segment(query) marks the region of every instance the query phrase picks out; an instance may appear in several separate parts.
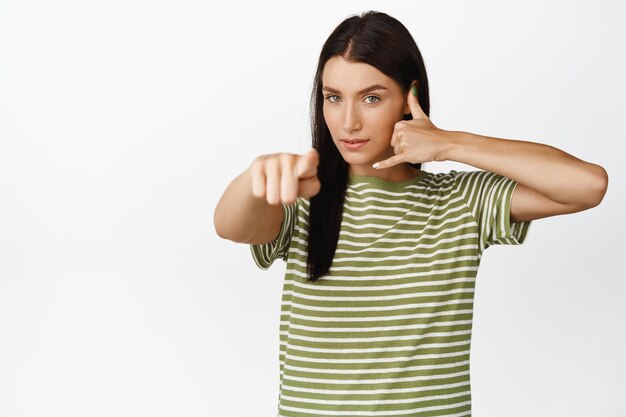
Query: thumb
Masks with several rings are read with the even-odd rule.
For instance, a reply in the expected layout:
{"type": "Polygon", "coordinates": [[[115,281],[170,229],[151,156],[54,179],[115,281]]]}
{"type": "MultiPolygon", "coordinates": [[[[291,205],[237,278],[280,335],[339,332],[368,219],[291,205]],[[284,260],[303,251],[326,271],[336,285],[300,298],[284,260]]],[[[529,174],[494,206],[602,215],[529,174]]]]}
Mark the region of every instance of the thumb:
{"type": "Polygon", "coordinates": [[[414,81],[409,89],[408,97],[407,100],[413,119],[428,119],[428,116],[424,112],[421,107],[418,100],[418,85],[417,81],[414,81]]]}

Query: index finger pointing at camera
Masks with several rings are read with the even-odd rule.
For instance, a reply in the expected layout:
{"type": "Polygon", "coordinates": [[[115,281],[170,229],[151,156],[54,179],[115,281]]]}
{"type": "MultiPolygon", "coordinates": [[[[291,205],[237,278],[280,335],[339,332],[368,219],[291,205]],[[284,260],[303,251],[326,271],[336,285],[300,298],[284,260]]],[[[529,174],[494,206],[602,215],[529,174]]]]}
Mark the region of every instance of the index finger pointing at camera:
{"type": "Polygon", "coordinates": [[[303,179],[310,178],[317,175],[317,169],[319,162],[319,152],[314,147],[305,154],[300,156],[298,159],[296,167],[296,175],[299,179],[303,179]]]}

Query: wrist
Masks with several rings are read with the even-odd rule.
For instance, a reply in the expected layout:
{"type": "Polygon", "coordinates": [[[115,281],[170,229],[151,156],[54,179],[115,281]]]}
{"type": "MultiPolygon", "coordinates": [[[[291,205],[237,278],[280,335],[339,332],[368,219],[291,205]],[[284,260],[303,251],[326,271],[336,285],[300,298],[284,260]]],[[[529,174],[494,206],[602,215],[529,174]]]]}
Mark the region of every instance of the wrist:
{"type": "Polygon", "coordinates": [[[456,161],[458,150],[462,143],[463,137],[466,133],[461,131],[445,131],[443,136],[444,140],[443,150],[440,155],[440,161],[456,161]]]}

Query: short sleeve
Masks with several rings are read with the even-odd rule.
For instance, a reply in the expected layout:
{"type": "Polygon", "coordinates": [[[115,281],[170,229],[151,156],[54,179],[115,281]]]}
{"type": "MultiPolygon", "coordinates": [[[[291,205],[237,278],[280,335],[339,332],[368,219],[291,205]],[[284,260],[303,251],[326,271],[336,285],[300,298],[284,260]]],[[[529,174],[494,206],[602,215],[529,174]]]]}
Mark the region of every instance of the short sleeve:
{"type": "Polygon", "coordinates": [[[293,205],[288,205],[282,202],[281,203],[283,210],[283,218],[278,235],[275,239],[270,242],[259,244],[250,244],[251,254],[257,266],[261,269],[265,270],[269,268],[278,257],[287,262],[289,248],[294,228],[296,222],[299,203],[297,199],[293,205]]]}
{"type": "Polygon", "coordinates": [[[456,171],[450,171],[456,183],[456,189],[472,213],[478,226],[479,242],[479,249],[481,253],[490,246],[498,244],[517,245],[524,243],[532,221],[510,223],[510,209],[513,192],[518,183],[514,180],[496,173],[484,170],[472,171],[456,171]]]}

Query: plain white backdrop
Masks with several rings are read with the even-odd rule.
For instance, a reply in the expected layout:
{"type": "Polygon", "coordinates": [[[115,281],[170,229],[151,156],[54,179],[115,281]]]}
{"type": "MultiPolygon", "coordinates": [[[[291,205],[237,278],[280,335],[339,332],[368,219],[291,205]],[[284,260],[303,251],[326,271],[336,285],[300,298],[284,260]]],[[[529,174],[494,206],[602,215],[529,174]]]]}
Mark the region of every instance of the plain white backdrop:
{"type": "MultiPolygon", "coordinates": [[[[549,144],[584,160],[601,165],[609,172],[609,189],[602,204],[588,211],[534,221],[523,246],[492,246],[484,254],[477,280],[472,346],[472,403],[474,416],[622,416],[626,349],[625,182],[626,59],[626,6],[620,1],[399,1],[235,2],[118,0],[110,1],[5,1],[0,1],[0,417],[261,416],[276,416],[279,384],[278,329],[284,262],[279,260],[266,272],[256,268],[247,245],[218,238],[213,225],[214,208],[228,184],[260,154],[279,152],[305,153],[310,148],[309,101],[319,50],[330,32],[346,17],[372,8],[393,15],[409,29],[422,52],[430,80],[431,120],[439,128],[549,144]]],[[[476,168],[453,162],[428,163],[422,168],[431,172],[476,168]]]]}

